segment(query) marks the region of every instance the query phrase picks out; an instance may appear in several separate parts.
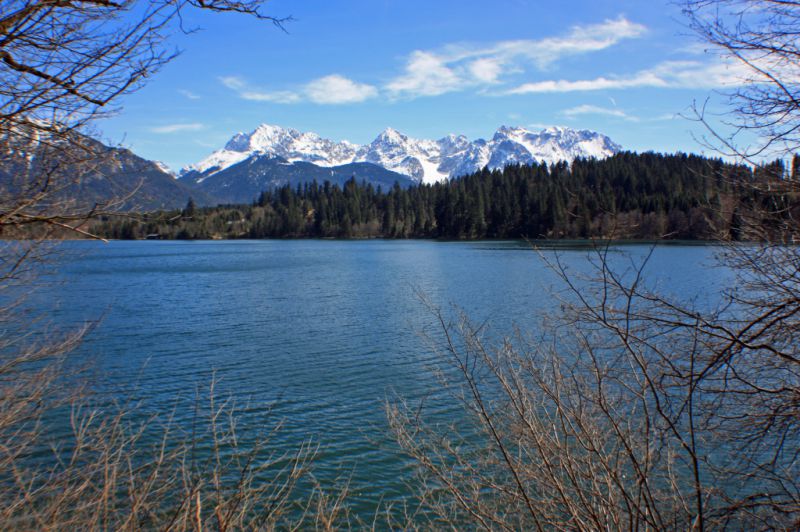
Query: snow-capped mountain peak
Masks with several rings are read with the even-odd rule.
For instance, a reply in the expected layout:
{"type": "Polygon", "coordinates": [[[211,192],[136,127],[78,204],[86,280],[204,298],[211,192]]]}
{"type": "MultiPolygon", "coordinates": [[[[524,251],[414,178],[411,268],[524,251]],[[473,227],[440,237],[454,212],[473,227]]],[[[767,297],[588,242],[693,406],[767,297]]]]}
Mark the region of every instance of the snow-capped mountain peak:
{"type": "Polygon", "coordinates": [[[390,127],[385,128],[373,142],[379,142],[379,141],[395,143],[401,143],[407,141],[409,137],[390,127]]]}
{"type": "Polygon", "coordinates": [[[262,124],[249,133],[237,133],[228,141],[223,149],[216,151],[198,163],[185,167],[181,172],[181,176],[195,172],[200,175],[195,179],[199,182],[215,173],[254,156],[282,157],[289,162],[304,161],[326,167],[342,165],[353,161],[358,146],[348,142],[336,142],[323,138],[312,132],[300,132],[294,129],[266,124],[262,124]]]}
{"type": "Polygon", "coordinates": [[[505,126],[505,125],[498,128],[495,133],[495,137],[508,137],[517,136],[530,132],[524,128],[517,126],[505,126]]]}
{"type": "Polygon", "coordinates": [[[161,161],[153,161],[153,162],[158,168],[158,169],[167,174],[173,177],[177,177],[174,171],[165,163],[161,161]]]}
{"type": "Polygon", "coordinates": [[[230,151],[240,152],[263,151],[268,151],[275,146],[289,142],[294,138],[300,134],[297,131],[267,124],[262,124],[250,133],[236,133],[226,145],[224,149],[230,151]]]}
{"type": "Polygon", "coordinates": [[[438,140],[414,139],[388,126],[370,144],[358,145],[345,141],[334,141],[322,138],[317,134],[263,123],[250,133],[236,133],[224,147],[201,161],[182,170],[181,175],[191,174],[197,183],[221,170],[255,156],[281,157],[290,163],[300,161],[310,162],[319,166],[330,167],[356,162],[368,162],[410,177],[418,182],[431,183],[477,171],[488,165],[489,169],[501,168],[509,164],[552,163],[560,161],[571,161],[577,157],[608,157],[622,148],[604,135],[588,130],[578,130],[562,127],[550,127],[537,132],[518,126],[500,126],[490,140],[479,139],[472,141],[462,135],[451,134],[438,140]]]}

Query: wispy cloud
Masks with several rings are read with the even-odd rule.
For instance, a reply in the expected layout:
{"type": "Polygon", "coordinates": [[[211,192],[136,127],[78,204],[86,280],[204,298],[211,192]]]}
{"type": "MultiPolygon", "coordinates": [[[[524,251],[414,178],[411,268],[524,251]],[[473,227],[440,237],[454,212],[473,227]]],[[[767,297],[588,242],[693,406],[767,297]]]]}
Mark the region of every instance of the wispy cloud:
{"type": "Polygon", "coordinates": [[[239,96],[243,99],[253,101],[267,102],[283,104],[299,103],[302,99],[300,95],[290,91],[270,91],[248,90],[239,91],[239,96]]]}
{"type": "Polygon", "coordinates": [[[311,101],[318,104],[344,104],[361,102],[376,97],[378,93],[377,88],[371,85],[359,83],[339,75],[334,74],[317,79],[309,83],[304,87],[303,91],[306,97],[311,101]]]}
{"type": "Polygon", "coordinates": [[[735,86],[744,80],[746,74],[739,64],[727,62],[708,63],[697,61],[666,61],[652,68],[639,71],[629,75],[605,76],[580,80],[547,80],[524,83],[505,92],[509,94],[555,93],[639,88],[646,87],[669,88],[700,88],[705,89],[735,86]]]}
{"type": "Polygon", "coordinates": [[[201,97],[195,93],[191,91],[184,89],[178,89],[177,92],[182,95],[188,99],[193,100],[197,100],[201,99],[201,97]]]}
{"type": "Polygon", "coordinates": [[[594,105],[584,104],[564,110],[560,114],[565,117],[570,118],[575,118],[587,115],[597,115],[614,117],[633,122],[638,122],[640,118],[630,115],[621,109],[613,108],[608,108],[594,105]]]}
{"type": "Polygon", "coordinates": [[[500,41],[479,46],[462,44],[448,44],[436,50],[415,50],[409,54],[401,73],[390,79],[380,87],[355,81],[339,74],[331,74],[287,90],[273,90],[254,87],[238,76],[224,76],[219,78],[220,82],[246,100],[286,104],[309,102],[322,105],[349,104],[363,102],[383,94],[391,99],[403,99],[438,95],[474,88],[486,88],[499,85],[510,75],[524,72],[531,67],[540,70],[548,69],[562,58],[604,50],[624,40],[640,37],[647,31],[645,27],[621,16],[597,24],[573,27],[563,35],[538,39],[500,41]]]}
{"type": "Polygon", "coordinates": [[[541,71],[550,67],[562,58],[604,50],[624,40],[642,36],[647,31],[644,26],[621,17],[593,25],[572,27],[565,35],[534,40],[516,40],[502,41],[483,46],[449,45],[437,51],[425,50],[416,50],[409,56],[403,72],[387,83],[385,88],[394,98],[410,98],[424,96],[434,96],[478,86],[495,84],[502,81],[502,76],[525,71],[526,67],[532,65],[541,71]]]}
{"type": "Polygon", "coordinates": [[[411,56],[406,67],[404,74],[389,82],[386,86],[389,92],[398,95],[423,96],[435,96],[463,88],[465,82],[463,76],[448,66],[446,60],[430,52],[415,51],[411,56]]]}
{"type": "Polygon", "coordinates": [[[503,61],[497,58],[480,58],[470,63],[468,66],[469,71],[472,77],[478,82],[490,84],[498,82],[500,77],[504,71],[504,65],[503,61]]]}
{"type": "Polygon", "coordinates": [[[600,51],[611,47],[624,40],[643,36],[647,30],[645,26],[630,21],[621,15],[615,19],[608,19],[598,24],[578,26],[573,26],[567,34],[556,37],[549,37],[537,40],[522,40],[502,41],[492,46],[471,51],[466,54],[466,58],[477,57],[491,57],[508,60],[519,58],[531,60],[539,69],[544,69],[566,57],[600,51]]]}
{"type": "Polygon", "coordinates": [[[246,82],[241,78],[237,76],[222,76],[218,78],[221,83],[228,88],[234,90],[243,90],[246,86],[246,82]]]}
{"type": "Polygon", "coordinates": [[[194,131],[198,131],[204,129],[206,125],[199,123],[177,123],[154,127],[153,126],[150,130],[155,133],[162,134],[169,134],[181,132],[194,131]]]}
{"type": "MultiPolygon", "coordinates": [[[[381,97],[391,100],[402,100],[436,96],[467,90],[494,96],[579,92],[644,88],[675,88],[710,89],[738,85],[747,77],[740,64],[719,58],[703,61],[692,54],[688,60],[663,61],[649,68],[627,73],[608,73],[583,79],[559,78],[552,74],[559,61],[568,57],[590,54],[608,49],[623,41],[642,37],[647,31],[646,27],[621,16],[595,24],[572,27],[562,35],[541,38],[501,41],[482,45],[450,44],[433,50],[415,50],[408,55],[400,73],[390,78],[380,86],[359,82],[339,74],[332,74],[286,89],[278,90],[253,86],[240,76],[220,76],[219,81],[245,100],[283,104],[312,103],[322,105],[354,104],[381,97]]],[[[629,116],[621,116],[622,111],[597,107],[592,112],[632,120],[629,116]]],[[[573,108],[573,113],[590,113],[586,108],[573,108]]]]}
{"type": "Polygon", "coordinates": [[[623,89],[641,87],[666,86],[663,81],[655,77],[643,75],[636,75],[631,77],[611,78],[601,77],[585,80],[549,80],[526,83],[505,92],[505,94],[516,95],[538,93],[555,93],[604,90],[611,89],[623,89]]]}
{"type": "Polygon", "coordinates": [[[362,102],[378,95],[378,89],[371,85],[357,82],[337,74],[332,74],[311,81],[293,90],[268,91],[251,87],[246,81],[239,77],[233,76],[220,77],[219,79],[222,84],[236,92],[240,98],[247,100],[283,104],[292,104],[304,102],[310,102],[322,105],[348,104],[362,102]]]}

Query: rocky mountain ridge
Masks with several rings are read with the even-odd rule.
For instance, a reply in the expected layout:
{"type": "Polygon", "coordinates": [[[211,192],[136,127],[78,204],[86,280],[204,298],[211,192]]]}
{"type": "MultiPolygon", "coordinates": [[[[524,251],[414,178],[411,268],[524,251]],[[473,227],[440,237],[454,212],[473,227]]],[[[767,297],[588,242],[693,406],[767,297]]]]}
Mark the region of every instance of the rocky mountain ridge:
{"type": "Polygon", "coordinates": [[[604,158],[620,151],[621,147],[606,136],[593,131],[558,127],[550,127],[537,132],[521,127],[501,126],[489,140],[481,139],[470,141],[466,136],[452,134],[437,140],[415,139],[390,128],[385,129],[371,143],[364,145],[326,139],[317,134],[263,123],[250,133],[236,133],[224,147],[195,164],[185,167],[180,173],[181,179],[201,184],[206,178],[253,157],[277,157],[290,162],[306,162],[322,167],[335,167],[353,163],[370,163],[406,176],[416,183],[432,183],[475,172],[487,166],[491,169],[501,168],[509,164],[550,163],[584,157],[604,158]]]}

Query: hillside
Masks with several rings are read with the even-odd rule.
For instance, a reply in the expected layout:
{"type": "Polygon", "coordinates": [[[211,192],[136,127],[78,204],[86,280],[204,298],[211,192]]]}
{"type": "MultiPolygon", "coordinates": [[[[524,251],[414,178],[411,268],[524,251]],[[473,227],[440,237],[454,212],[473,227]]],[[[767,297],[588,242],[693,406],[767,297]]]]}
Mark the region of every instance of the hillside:
{"type": "Polygon", "coordinates": [[[309,184],[298,187],[288,185],[262,194],[257,203],[202,209],[189,213],[156,213],[143,223],[116,222],[102,225],[97,229],[110,238],[137,238],[156,233],[165,238],[304,238],[308,237],[489,239],[530,238],[713,239],[721,237],[746,240],[763,238],[767,233],[776,238],[790,238],[783,221],[800,213],[800,202],[786,178],[780,161],[756,169],[694,155],[623,152],[607,159],[578,159],[571,163],[506,166],[503,170],[485,170],[446,182],[378,190],[374,186],[349,179],[344,186],[309,184]],[[748,233],[754,227],[762,231],[761,235],[748,233]]]}

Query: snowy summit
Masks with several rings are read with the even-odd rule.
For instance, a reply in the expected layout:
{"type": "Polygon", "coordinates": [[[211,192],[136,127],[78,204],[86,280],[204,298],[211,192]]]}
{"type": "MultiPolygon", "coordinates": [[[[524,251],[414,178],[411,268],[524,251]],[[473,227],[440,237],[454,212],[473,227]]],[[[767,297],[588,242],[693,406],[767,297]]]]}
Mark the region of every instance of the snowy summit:
{"type": "Polygon", "coordinates": [[[182,177],[192,172],[195,182],[201,182],[206,178],[233,165],[254,157],[268,156],[282,158],[290,162],[309,162],[321,167],[332,167],[357,162],[368,162],[407,176],[419,183],[432,183],[471,173],[486,167],[497,169],[510,164],[552,163],[562,161],[571,161],[579,157],[605,158],[619,151],[621,147],[606,136],[593,131],[554,127],[535,132],[522,127],[501,126],[490,140],[479,139],[471,141],[462,135],[449,135],[438,140],[414,139],[391,128],[385,129],[368,145],[358,145],[347,142],[325,139],[312,132],[300,132],[294,129],[264,124],[249,133],[236,133],[222,149],[216,151],[198,163],[185,167],[181,172],[182,177]]]}

